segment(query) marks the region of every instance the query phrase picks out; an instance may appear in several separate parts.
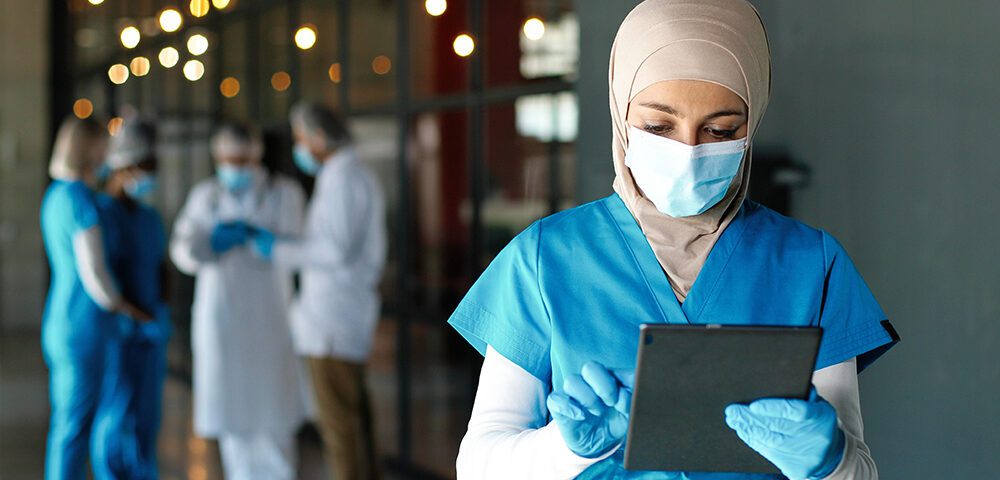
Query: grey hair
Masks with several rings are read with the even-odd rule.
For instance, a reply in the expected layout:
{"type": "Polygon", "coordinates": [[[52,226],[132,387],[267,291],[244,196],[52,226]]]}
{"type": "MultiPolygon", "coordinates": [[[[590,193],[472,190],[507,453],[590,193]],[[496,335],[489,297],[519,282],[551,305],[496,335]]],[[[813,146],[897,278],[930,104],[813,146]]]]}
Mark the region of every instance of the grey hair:
{"type": "Polygon", "coordinates": [[[213,133],[210,141],[212,154],[218,159],[226,154],[247,155],[252,162],[260,162],[263,152],[263,143],[258,131],[247,125],[230,121],[225,121],[213,133]]]}
{"type": "Polygon", "coordinates": [[[98,166],[96,159],[92,158],[92,148],[95,142],[105,139],[107,135],[102,126],[94,120],[90,118],[82,120],[74,117],[68,117],[61,125],[58,131],[49,165],[49,174],[53,179],[70,180],[81,180],[98,166]]]}
{"type": "Polygon", "coordinates": [[[351,143],[351,135],[343,118],[332,110],[319,103],[303,101],[294,105],[290,113],[290,120],[293,126],[299,126],[307,130],[309,134],[321,136],[325,141],[327,149],[334,150],[351,143]]]}

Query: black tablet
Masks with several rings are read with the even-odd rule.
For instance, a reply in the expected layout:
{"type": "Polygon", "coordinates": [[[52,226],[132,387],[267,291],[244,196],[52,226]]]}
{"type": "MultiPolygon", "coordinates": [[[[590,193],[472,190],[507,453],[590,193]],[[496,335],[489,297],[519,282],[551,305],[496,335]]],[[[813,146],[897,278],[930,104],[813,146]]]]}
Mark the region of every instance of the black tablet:
{"type": "Polygon", "coordinates": [[[776,467],[742,442],[726,424],[724,410],[731,403],[747,403],[759,398],[807,398],[822,332],[819,328],[743,326],[646,324],[642,326],[629,428],[626,443],[625,468],[631,470],[706,472],[781,473],[776,467]]]}

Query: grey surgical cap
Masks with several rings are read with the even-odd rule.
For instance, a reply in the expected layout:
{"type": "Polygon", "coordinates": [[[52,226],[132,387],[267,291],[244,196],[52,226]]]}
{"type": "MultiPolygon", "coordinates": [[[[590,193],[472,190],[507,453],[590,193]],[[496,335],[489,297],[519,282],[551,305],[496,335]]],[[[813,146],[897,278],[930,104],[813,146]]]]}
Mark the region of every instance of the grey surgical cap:
{"type": "Polygon", "coordinates": [[[112,138],[106,162],[111,169],[116,170],[137,165],[150,158],[153,154],[156,136],[156,129],[150,122],[135,118],[125,121],[118,133],[112,138]]]}
{"type": "Polygon", "coordinates": [[[301,127],[307,130],[310,134],[323,136],[328,149],[333,149],[339,148],[351,142],[351,136],[344,120],[332,110],[318,103],[312,102],[300,102],[291,109],[290,117],[293,127],[301,127]]]}

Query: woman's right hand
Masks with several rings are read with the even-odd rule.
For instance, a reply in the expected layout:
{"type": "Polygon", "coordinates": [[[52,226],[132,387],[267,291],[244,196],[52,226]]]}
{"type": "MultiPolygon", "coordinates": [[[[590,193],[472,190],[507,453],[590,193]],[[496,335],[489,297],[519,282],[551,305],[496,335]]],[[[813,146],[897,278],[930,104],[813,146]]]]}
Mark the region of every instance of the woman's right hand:
{"type": "Polygon", "coordinates": [[[611,371],[599,363],[591,361],[584,365],[579,375],[573,375],[566,378],[560,391],[555,390],[548,396],[547,406],[567,446],[576,454],[585,458],[598,458],[609,453],[621,444],[627,431],[635,371],[611,371]]]}

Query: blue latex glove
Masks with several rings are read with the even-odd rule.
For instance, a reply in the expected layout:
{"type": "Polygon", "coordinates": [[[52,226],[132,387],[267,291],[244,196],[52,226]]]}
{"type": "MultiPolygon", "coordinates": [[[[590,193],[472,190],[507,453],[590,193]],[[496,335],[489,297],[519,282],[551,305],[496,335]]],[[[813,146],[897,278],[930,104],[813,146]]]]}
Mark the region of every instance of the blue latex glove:
{"type": "Polygon", "coordinates": [[[257,227],[254,229],[253,240],[253,247],[256,254],[265,260],[270,261],[272,257],[273,246],[276,240],[274,234],[267,230],[262,228],[257,227]]]}
{"type": "Polygon", "coordinates": [[[606,454],[623,442],[628,427],[634,376],[634,371],[611,371],[597,362],[589,362],[583,366],[580,375],[573,375],[566,378],[561,391],[554,391],[548,396],[547,406],[567,446],[576,454],[585,458],[596,458],[606,454]]]}
{"type": "Polygon", "coordinates": [[[778,467],[784,475],[793,480],[824,478],[834,471],[841,461],[845,447],[845,438],[837,423],[837,416],[834,407],[814,393],[812,400],[786,399],[759,399],[747,405],[731,404],[725,410],[727,423],[745,443],[778,467]]]}
{"type": "Polygon", "coordinates": [[[243,244],[248,240],[250,231],[245,223],[237,221],[217,224],[211,234],[210,241],[212,250],[217,254],[221,254],[226,252],[231,249],[243,244]]]}

